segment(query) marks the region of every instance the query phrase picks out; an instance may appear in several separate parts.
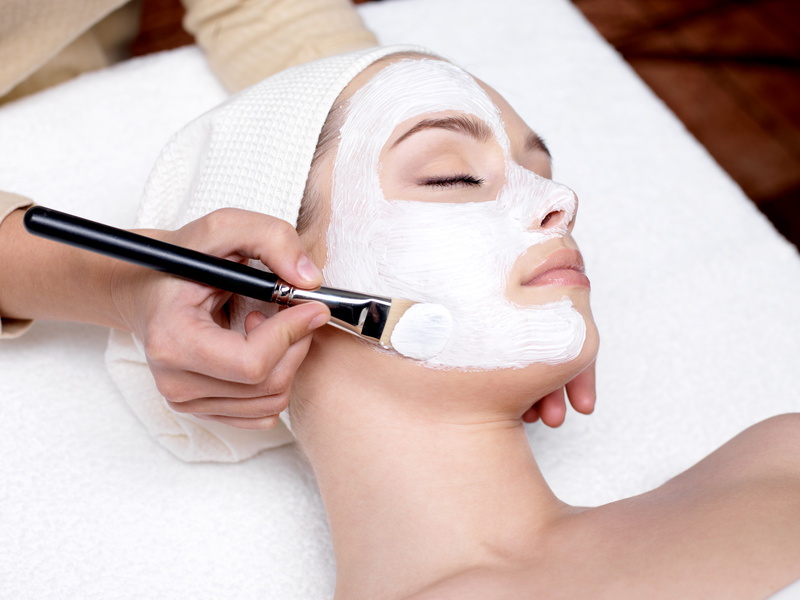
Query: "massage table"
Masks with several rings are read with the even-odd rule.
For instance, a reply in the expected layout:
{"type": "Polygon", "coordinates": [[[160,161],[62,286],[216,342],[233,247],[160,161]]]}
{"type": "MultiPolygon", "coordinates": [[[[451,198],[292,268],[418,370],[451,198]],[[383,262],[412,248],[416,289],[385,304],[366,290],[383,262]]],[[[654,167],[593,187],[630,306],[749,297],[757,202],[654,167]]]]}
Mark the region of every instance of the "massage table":
{"type": "MultiPolygon", "coordinates": [[[[362,18],[384,44],[413,43],[431,47],[494,86],[548,143],[554,158],[554,178],[574,188],[581,201],[576,233],[593,286],[593,306],[602,339],[597,369],[598,405],[591,417],[570,412],[562,428],[529,425],[528,434],[545,477],[560,498],[576,505],[597,505],[649,490],[674,476],[747,427],[771,415],[800,410],[800,257],[675,117],[567,0],[395,0],[358,6],[362,18]]],[[[333,596],[335,567],[324,509],[310,468],[294,444],[283,446],[238,463],[185,463],[150,437],[109,377],[104,361],[108,330],[84,324],[37,322],[23,338],[0,342],[0,598],[324,599],[333,596]]],[[[140,195],[159,151],[174,132],[227,97],[194,46],[132,60],[0,108],[0,189],[26,194],[40,204],[120,227],[133,227],[140,195]]],[[[776,598],[800,597],[798,585],[783,590],[776,598]]]]}

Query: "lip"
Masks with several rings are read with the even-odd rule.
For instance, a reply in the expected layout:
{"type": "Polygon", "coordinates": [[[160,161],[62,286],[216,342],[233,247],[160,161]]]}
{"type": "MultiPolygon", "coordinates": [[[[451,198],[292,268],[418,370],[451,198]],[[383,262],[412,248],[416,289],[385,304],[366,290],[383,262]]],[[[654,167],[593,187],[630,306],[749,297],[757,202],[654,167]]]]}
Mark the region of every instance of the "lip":
{"type": "Polygon", "coordinates": [[[525,279],[523,283],[524,286],[546,286],[550,285],[561,286],[574,286],[589,287],[590,283],[588,278],[585,274],[584,264],[580,251],[563,248],[554,252],[538,265],[525,279]]]}

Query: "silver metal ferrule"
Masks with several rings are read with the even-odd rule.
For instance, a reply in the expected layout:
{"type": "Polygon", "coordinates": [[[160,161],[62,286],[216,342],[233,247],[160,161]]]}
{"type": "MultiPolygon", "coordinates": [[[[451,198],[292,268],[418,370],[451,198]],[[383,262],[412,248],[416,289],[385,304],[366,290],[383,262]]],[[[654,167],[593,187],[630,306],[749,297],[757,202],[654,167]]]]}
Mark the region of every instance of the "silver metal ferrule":
{"type": "Polygon", "coordinates": [[[291,306],[295,290],[294,288],[282,280],[279,279],[275,286],[270,302],[285,306],[291,306]]]}
{"type": "Polygon", "coordinates": [[[340,289],[321,287],[315,290],[306,290],[294,288],[281,280],[278,280],[271,301],[282,305],[289,306],[315,301],[323,303],[330,309],[331,317],[329,324],[373,342],[379,342],[391,308],[391,299],[367,295],[340,289]]]}

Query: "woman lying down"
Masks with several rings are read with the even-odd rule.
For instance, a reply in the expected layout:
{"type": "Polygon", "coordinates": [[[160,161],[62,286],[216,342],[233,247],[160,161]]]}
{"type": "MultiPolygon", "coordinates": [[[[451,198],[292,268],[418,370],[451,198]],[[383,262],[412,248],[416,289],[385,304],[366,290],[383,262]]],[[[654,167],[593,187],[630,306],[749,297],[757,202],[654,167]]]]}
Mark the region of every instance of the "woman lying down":
{"type": "MultiPolygon", "coordinates": [[[[541,475],[522,423],[531,400],[560,388],[593,361],[599,344],[581,257],[572,234],[578,203],[570,189],[551,181],[549,154],[541,141],[496,91],[452,64],[418,49],[382,48],[337,57],[298,67],[260,83],[201,120],[192,169],[181,203],[158,195],[159,183],[179,161],[157,170],[142,209],[143,218],[179,225],[224,205],[266,212],[297,223],[301,236],[329,286],[441,304],[451,312],[452,332],[443,349],[427,360],[410,359],[330,327],[318,330],[295,379],[289,408],[292,431],[314,469],[329,519],[336,561],[336,599],[694,598],[761,599],[800,578],[800,414],[783,415],[753,426],[687,471],[648,493],[595,508],[572,507],[557,499],[541,475]]],[[[233,326],[243,327],[251,305],[233,305],[233,326]]]]}

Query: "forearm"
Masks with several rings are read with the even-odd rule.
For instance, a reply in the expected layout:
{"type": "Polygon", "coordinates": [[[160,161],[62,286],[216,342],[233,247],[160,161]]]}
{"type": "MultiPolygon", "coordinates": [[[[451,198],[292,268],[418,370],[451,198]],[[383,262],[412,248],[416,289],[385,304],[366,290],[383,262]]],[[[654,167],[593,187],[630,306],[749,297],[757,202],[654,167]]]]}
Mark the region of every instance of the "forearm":
{"type": "Polygon", "coordinates": [[[24,210],[17,209],[0,223],[0,313],[4,318],[78,321],[125,329],[126,327],[115,306],[112,291],[112,283],[115,270],[129,267],[109,258],[31,235],[25,230],[23,222],[24,210]]]}
{"type": "Polygon", "coordinates": [[[198,44],[204,51],[211,67],[229,91],[236,92],[290,66],[348,51],[378,45],[375,36],[363,25],[350,0],[182,0],[187,9],[184,25],[196,38],[198,44]]]}

